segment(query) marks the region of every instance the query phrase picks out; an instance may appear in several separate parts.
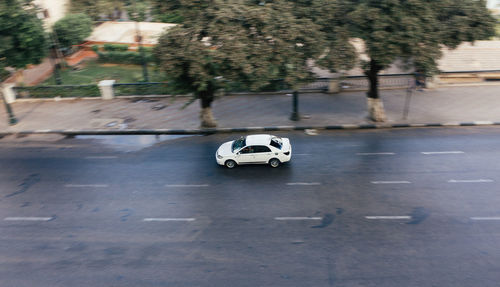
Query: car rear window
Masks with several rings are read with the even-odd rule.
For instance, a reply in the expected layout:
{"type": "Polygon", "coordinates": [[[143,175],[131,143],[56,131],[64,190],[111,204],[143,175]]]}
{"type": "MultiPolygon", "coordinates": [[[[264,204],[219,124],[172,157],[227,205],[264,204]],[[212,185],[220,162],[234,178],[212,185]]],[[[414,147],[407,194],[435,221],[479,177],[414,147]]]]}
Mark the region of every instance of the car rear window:
{"type": "Polygon", "coordinates": [[[274,136],[271,140],[271,141],[270,145],[276,148],[281,149],[282,147],[282,142],[281,138],[275,137],[274,136]]]}

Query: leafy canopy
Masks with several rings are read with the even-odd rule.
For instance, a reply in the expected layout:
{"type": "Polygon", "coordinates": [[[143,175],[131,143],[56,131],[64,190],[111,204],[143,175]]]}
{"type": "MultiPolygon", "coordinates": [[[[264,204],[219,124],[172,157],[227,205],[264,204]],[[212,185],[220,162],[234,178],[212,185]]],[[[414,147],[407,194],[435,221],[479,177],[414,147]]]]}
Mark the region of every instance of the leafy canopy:
{"type": "Polygon", "coordinates": [[[64,47],[69,47],[80,43],[87,37],[91,34],[92,30],[92,21],[87,15],[83,14],[69,14],[55,23],[53,29],[58,39],[60,44],[64,47]]]}
{"type": "Polygon", "coordinates": [[[45,34],[41,20],[37,18],[35,8],[31,5],[31,1],[11,0],[2,0],[0,3],[0,66],[10,66],[18,68],[22,68],[31,63],[38,64],[44,56],[47,50],[45,34]]]}
{"type": "Polygon", "coordinates": [[[486,3],[482,0],[345,0],[347,16],[350,21],[349,25],[353,35],[363,39],[366,46],[366,51],[371,60],[371,65],[377,65],[374,70],[382,70],[392,63],[397,59],[401,59],[414,66],[419,70],[428,73],[437,72],[436,60],[440,58],[442,45],[453,49],[465,41],[472,41],[489,38],[494,35],[495,20],[490,14],[486,7],[486,3]]]}
{"type": "Polygon", "coordinates": [[[283,1],[203,0],[196,1],[188,0],[168,1],[179,6],[184,13],[184,24],[176,27],[162,35],[156,48],[155,53],[162,67],[173,81],[188,91],[197,92],[223,87],[230,81],[238,82],[251,89],[256,89],[268,85],[271,79],[283,78],[289,85],[296,85],[310,76],[306,60],[318,56],[321,52],[321,42],[322,36],[318,26],[309,19],[294,17],[291,3],[283,1]]]}
{"type": "Polygon", "coordinates": [[[72,13],[83,13],[89,16],[93,20],[99,20],[102,16],[107,17],[111,19],[115,18],[115,12],[119,12],[123,10],[126,5],[130,5],[130,1],[124,0],[71,0],[71,7],[70,9],[72,13]]]}

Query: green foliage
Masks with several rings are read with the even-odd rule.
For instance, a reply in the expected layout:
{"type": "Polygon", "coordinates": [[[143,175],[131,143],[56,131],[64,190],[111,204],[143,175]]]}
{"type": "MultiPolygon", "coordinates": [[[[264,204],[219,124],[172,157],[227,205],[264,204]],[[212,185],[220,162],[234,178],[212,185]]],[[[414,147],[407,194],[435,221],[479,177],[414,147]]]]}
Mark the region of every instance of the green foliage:
{"type": "MultiPolygon", "coordinates": [[[[60,71],[60,73],[63,83],[69,85],[95,84],[102,80],[107,80],[111,79],[116,80],[117,83],[133,83],[143,81],[142,66],[138,65],[105,64],[100,64],[95,61],[90,61],[76,69],[64,69],[60,71]]],[[[149,73],[151,81],[158,82],[162,81],[165,78],[163,74],[150,68],[149,69],[149,73]]],[[[55,83],[53,78],[49,78],[41,85],[51,85],[55,83]]]]}
{"type": "Polygon", "coordinates": [[[128,51],[129,47],[128,45],[124,44],[104,44],[103,47],[104,51],[121,51],[123,52],[128,51]]]}
{"type": "Polygon", "coordinates": [[[99,97],[101,96],[97,85],[72,85],[64,86],[58,85],[56,86],[41,86],[19,87],[14,88],[16,92],[20,98],[44,98],[67,97],[99,97]]]}
{"type": "Polygon", "coordinates": [[[181,0],[171,0],[167,1],[161,0],[150,0],[151,6],[151,12],[153,17],[156,22],[173,23],[184,23],[184,17],[187,13],[186,9],[188,9],[181,0]]]}
{"type": "Polygon", "coordinates": [[[47,50],[47,43],[45,34],[42,23],[36,16],[36,11],[30,6],[25,6],[26,1],[16,0],[2,0],[0,3],[0,66],[10,66],[18,68],[22,68],[29,64],[38,64],[45,55],[47,50]]]}
{"type": "Polygon", "coordinates": [[[7,79],[11,74],[10,72],[6,70],[2,67],[0,65],[0,82],[1,82],[7,79]]]}
{"type": "Polygon", "coordinates": [[[59,43],[64,47],[70,47],[74,45],[80,44],[83,40],[91,34],[92,30],[92,21],[87,15],[83,14],[69,14],[64,17],[58,21],[54,24],[53,30],[57,36],[59,43]]]}
{"type": "Polygon", "coordinates": [[[357,56],[354,48],[350,41],[351,35],[348,24],[350,21],[347,17],[349,10],[349,6],[344,4],[345,1],[341,0],[334,1],[330,0],[289,0],[293,5],[293,13],[299,18],[308,18],[318,25],[324,37],[324,44],[322,54],[315,62],[318,66],[328,69],[333,72],[345,70],[348,70],[354,67],[357,56]]]}
{"type": "Polygon", "coordinates": [[[148,11],[148,1],[140,1],[134,0],[127,8],[127,10],[129,17],[132,21],[135,21],[142,22],[146,20],[148,11]]]}
{"type": "Polygon", "coordinates": [[[125,8],[126,1],[120,0],[71,0],[71,4],[70,11],[73,13],[83,13],[89,16],[92,20],[96,21],[101,19],[101,15],[105,15],[105,18],[113,20],[116,20],[116,16],[115,11],[121,11],[125,8]]]}
{"type": "Polygon", "coordinates": [[[155,21],[155,22],[172,23],[183,23],[185,18],[177,13],[167,13],[165,14],[156,14],[153,16],[155,21]]]}
{"type": "Polygon", "coordinates": [[[99,49],[99,45],[92,45],[91,49],[96,53],[98,52],[100,48],[99,49]]]}
{"type": "Polygon", "coordinates": [[[346,9],[351,31],[364,40],[366,47],[366,52],[371,61],[365,65],[365,71],[372,69],[377,72],[385,68],[397,59],[403,59],[408,65],[413,65],[419,70],[426,73],[431,73],[437,71],[436,61],[441,55],[441,44],[453,49],[465,41],[472,41],[490,38],[494,33],[495,20],[486,8],[486,3],[482,0],[414,0],[410,1],[394,0],[350,0],[346,9]]]}
{"type": "Polygon", "coordinates": [[[145,84],[125,85],[118,85],[120,84],[114,86],[114,90],[115,96],[139,95],[168,95],[174,93],[171,86],[166,83],[143,83],[145,84]]]}
{"type": "MultiPolygon", "coordinates": [[[[112,51],[110,52],[97,52],[99,61],[105,63],[111,63],[130,64],[134,64],[138,65],[142,64],[142,57],[141,53],[136,52],[132,51],[123,52],[117,51],[112,51]]],[[[153,55],[150,53],[145,54],[145,60],[147,63],[153,61],[153,55]]]]}
{"type": "Polygon", "coordinates": [[[159,43],[156,47],[155,54],[168,77],[181,90],[192,92],[202,99],[206,98],[210,102],[215,91],[225,87],[232,82],[240,83],[244,89],[256,90],[269,85],[272,79],[281,78],[290,86],[297,86],[311,77],[306,60],[318,56],[321,52],[323,38],[318,26],[308,19],[295,17],[292,12],[294,7],[285,1],[268,1],[262,5],[247,1],[234,1],[214,0],[196,1],[180,0],[178,1],[166,1],[165,4],[178,4],[185,20],[183,26],[176,26],[160,37],[159,43]]]}

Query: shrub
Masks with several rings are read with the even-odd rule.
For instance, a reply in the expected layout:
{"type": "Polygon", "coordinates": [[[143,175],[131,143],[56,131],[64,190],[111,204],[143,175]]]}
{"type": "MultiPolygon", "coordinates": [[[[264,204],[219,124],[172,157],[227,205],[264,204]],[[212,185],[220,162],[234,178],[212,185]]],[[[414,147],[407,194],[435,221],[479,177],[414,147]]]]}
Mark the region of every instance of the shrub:
{"type": "Polygon", "coordinates": [[[166,83],[139,83],[141,84],[135,83],[137,84],[114,84],[114,90],[115,96],[138,95],[164,95],[173,94],[170,86],[166,83]]]}
{"type": "MultiPolygon", "coordinates": [[[[97,52],[100,62],[109,63],[133,64],[142,65],[142,57],[141,53],[130,51],[123,52],[115,51],[108,52],[97,52]]],[[[145,53],[145,62],[153,62],[153,55],[150,53],[145,53]]]]}
{"type": "Polygon", "coordinates": [[[91,49],[95,52],[97,53],[99,50],[99,46],[97,45],[92,45],[91,49]]]}
{"type": "Polygon", "coordinates": [[[40,86],[18,87],[14,87],[14,89],[18,95],[19,98],[44,98],[67,97],[101,97],[100,92],[97,85],[69,85],[65,86],[40,86]]]}
{"type": "Polygon", "coordinates": [[[124,52],[128,50],[129,46],[125,44],[105,44],[103,45],[104,51],[120,51],[124,52]]]}

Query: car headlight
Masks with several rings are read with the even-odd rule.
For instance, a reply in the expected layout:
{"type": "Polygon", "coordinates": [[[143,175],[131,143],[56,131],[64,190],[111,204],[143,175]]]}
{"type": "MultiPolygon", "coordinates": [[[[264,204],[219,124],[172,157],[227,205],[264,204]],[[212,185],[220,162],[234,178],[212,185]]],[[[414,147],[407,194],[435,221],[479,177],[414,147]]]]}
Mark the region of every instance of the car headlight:
{"type": "Polygon", "coordinates": [[[288,156],[290,153],[290,151],[288,151],[286,152],[283,153],[288,156]]]}
{"type": "Polygon", "coordinates": [[[224,157],[222,156],[217,153],[217,157],[218,159],[222,159],[224,157]]]}

